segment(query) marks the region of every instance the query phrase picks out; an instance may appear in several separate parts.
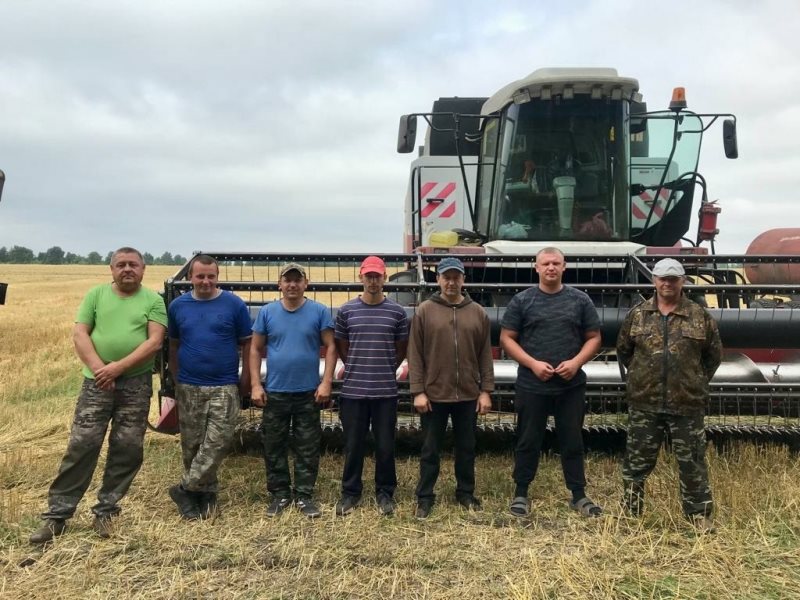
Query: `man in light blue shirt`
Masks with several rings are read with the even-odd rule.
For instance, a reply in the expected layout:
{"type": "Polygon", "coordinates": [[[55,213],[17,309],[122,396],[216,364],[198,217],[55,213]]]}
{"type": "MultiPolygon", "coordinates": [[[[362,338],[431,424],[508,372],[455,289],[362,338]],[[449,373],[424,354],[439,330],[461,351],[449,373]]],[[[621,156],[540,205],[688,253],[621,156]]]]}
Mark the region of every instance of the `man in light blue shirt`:
{"type": "Polygon", "coordinates": [[[336,359],[334,339],[334,326],[329,308],[304,296],[308,281],[304,267],[296,263],[288,263],[281,267],[279,285],[282,296],[279,301],[262,306],[253,326],[253,335],[249,360],[251,374],[259,373],[262,357],[266,349],[267,373],[265,386],[257,376],[252,379],[251,399],[255,406],[263,407],[262,430],[268,491],[273,495],[266,514],[271,517],[280,514],[294,502],[304,515],[313,518],[320,516],[321,512],[312,497],[319,466],[321,433],[319,408],[329,402],[336,359]],[[294,439],[294,486],[289,472],[288,450],[290,431],[294,439]],[[321,383],[319,375],[320,346],[325,349],[325,367],[321,383]]]}

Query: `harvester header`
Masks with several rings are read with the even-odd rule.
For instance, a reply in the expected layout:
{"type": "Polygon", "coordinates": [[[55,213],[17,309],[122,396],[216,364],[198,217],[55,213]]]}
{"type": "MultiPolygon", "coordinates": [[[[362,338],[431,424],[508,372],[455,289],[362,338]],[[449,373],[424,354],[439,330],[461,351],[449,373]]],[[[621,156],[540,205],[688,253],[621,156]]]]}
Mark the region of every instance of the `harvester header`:
{"type": "MultiPolygon", "coordinates": [[[[691,283],[684,289],[695,298],[704,298],[717,322],[728,355],[712,381],[707,423],[710,433],[720,437],[749,435],[784,440],[800,440],[800,368],[796,341],[800,338],[800,311],[776,308],[746,308],[747,304],[763,294],[788,296],[800,294],[800,283],[752,285],[741,276],[731,282],[715,281],[712,275],[723,261],[730,273],[742,273],[755,266],[800,266],[800,257],[772,256],[707,256],[671,255],[682,263],[691,283]]],[[[587,292],[598,306],[603,344],[602,353],[584,367],[587,374],[587,430],[599,436],[610,435],[617,440],[626,428],[625,382],[613,351],[617,333],[630,307],[653,293],[651,268],[664,255],[628,256],[567,256],[566,283],[587,292]],[[576,274],[592,271],[597,275],[617,270],[628,275],[625,280],[614,283],[581,283],[576,274]]],[[[456,256],[466,265],[466,291],[484,306],[491,321],[497,387],[494,412],[480,419],[482,429],[502,445],[513,435],[513,401],[517,364],[505,358],[498,346],[500,326],[505,309],[501,300],[536,284],[533,257],[526,255],[408,254],[382,255],[390,277],[399,273],[416,272],[415,280],[386,283],[386,294],[403,305],[411,318],[419,304],[437,288],[430,278],[442,257],[456,256]],[[481,275],[496,268],[530,274],[522,281],[481,281],[481,275]]],[[[220,287],[244,297],[254,319],[261,305],[279,300],[278,282],[281,265],[291,261],[302,264],[308,275],[308,296],[329,306],[333,317],[340,306],[363,291],[358,276],[359,265],[368,254],[289,254],[204,252],[220,261],[220,287]]],[[[408,370],[404,364],[398,371],[401,408],[400,429],[414,432],[419,425],[408,390],[408,370]]],[[[164,284],[167,303],[191,289],[187,264],[164,284]]],[[[336,408],[322,412],[329,444],[335,444],[341,431],[336,408]]],[[[255,440],[256,417],[251,414],[243,428],[243,438],[255,440]]],[[[166,352],[161,367],[162,382],[172,382],[166,352]]],[[[343,364],[336,368],[334,398],[339,394],[343,364]]],[[[161,396],[170,397],[173,390],[162,384],[161,396]]]]}

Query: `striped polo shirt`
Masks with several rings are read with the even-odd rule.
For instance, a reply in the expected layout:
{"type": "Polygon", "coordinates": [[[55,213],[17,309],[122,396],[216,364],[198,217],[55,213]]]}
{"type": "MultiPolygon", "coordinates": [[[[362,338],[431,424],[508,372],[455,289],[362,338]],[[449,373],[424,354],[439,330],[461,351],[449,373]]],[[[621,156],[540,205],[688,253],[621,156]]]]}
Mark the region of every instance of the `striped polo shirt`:
{"type": "Polygon", "coordinates": [[[335,323],[335,337],[349,342],[341,395],[347,398],[385,398],[397,396],[396,366],[396,342],[408,339],[408,320],[404,309],[397,303],[387,298],[377,305],[365,304],[360,297],[347,302],[339,308],[335,323]]]}

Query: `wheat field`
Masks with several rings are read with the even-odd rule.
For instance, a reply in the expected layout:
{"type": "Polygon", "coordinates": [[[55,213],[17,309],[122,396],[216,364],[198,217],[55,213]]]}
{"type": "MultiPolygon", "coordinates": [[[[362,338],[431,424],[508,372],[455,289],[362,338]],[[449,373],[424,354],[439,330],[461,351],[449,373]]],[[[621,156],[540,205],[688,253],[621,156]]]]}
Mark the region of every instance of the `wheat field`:
{"type": "MultiPolygon", "coordinates": [[[[29,546],[27,539],[45,505],[46,492],[65,447],[80,376],[70,339],[71,324],[80,298],[91,285],[109,280],[107,267],[1,265],[0,280],[11,283],[6,304],[0,312],[0,598],[454,598],[784,598],[797,596],[800,589],[800,465],[785,449],[740,445],[720,455],[709,449],[712,484],[718,509],[716,535],[696,534],[681,517],[675,464],[665,455],[650,480],[647,512],[641,520],[626,519],[617,507],[620,490],[618,458],[591,454],[586,461],[590,495],[607,509],[603,519],[587,520],[570,511],[557,457],[545,457],[532,490],[532,517],[516,521],[505,512],[512,493],[510,453],[477,458],[477,492],[486,507],[482,513],[466,513],[453,503],[452,460],[444,460],[438,490],[440,496],[431,518],[423,522],[413,519],[416,458],[399,459],[398,513],[392,518],[380,518],[370,498],[372,463],[367,461],[363,507],[347,518],[335,518],[332,510],[340,489],[341,456],[324,455],[317,489],[324,517],[311,522],[292,510],[271,521],[265,517],[266,495],[263,462],[256,456],[229,456],[221,471],[221,514],[213,521],[182,523],[165,490],[178,479],[181,465],[178,438],[148,432],[143,467],[126,499],[112,539],[98,539],[91,529],[90,507],[97,487],[93,484],[66,533],[45,549],[29,546]]],[[[149,267],[144,284],[157,290],[176,267],[149,267]]]]}

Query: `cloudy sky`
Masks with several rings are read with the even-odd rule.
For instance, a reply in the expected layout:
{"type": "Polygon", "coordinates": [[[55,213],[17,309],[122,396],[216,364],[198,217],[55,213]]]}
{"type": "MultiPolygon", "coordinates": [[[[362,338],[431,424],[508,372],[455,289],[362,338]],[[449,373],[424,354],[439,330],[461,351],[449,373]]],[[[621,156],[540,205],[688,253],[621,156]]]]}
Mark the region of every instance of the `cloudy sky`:
{"type": "Polygon", "coordinates": [[[736,113],[739,120],[739,160],[724,159],[719,128],[706,139],[700,170],[709,181],[710,196],[721,200],[719,250],[740,253],[759,232],[778,226],[800,226],[800,2],[786,1],[712,0],[652,4],[631,0],[556,2],[403,1],[149,0],[2,0],[0,19],[0,167],[8,175],[0,211],[0,246],[23,245],[41,251],[52,245],[83,254],[129,244],[158,255],[165,250],[186,255],[196,249],[269,251],[402,252],[403,208],[410,156],[395,153],[398,116],[406,112],[427,111],[437,96],[488,96],[509,82],[544,66],[609,66],[638,79],[650,110],[666,107],[673,86],[685,85],[692,110],[736,113]]]}

